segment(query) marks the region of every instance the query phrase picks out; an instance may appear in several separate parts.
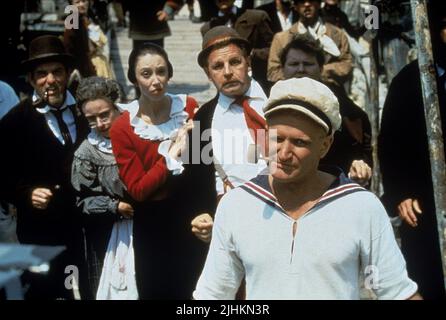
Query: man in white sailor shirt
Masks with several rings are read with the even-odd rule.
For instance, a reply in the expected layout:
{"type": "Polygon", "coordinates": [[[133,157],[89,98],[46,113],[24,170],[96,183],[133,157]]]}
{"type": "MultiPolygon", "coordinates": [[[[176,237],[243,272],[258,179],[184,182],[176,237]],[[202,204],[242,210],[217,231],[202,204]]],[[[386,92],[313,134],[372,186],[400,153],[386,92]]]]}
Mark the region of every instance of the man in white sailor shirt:
{"type": "Polygon", "coordinates": [[[379,200],[371,193],[351,181],[342,173],[334,168],[319,168],[319,160],[328,152],[333,140],[333,133],[341,124],[338,101],[330,89],[321,83],[308,78],[280,81],[273,86],[269,100],[264,110],[270,136],[270,175],[260,175],[243,185],[228,192],[221,200],[217,209],[210,248],[204,268],[193,295],[195,299],[234,299],[242,279],[246,278],[246,299],[359,299],[360,273],[366,274],[365,288],[372,289],[379,299],[420,299],[416,284],[408,278],[404,259],[397,245],[389,219],[379,200]]]}

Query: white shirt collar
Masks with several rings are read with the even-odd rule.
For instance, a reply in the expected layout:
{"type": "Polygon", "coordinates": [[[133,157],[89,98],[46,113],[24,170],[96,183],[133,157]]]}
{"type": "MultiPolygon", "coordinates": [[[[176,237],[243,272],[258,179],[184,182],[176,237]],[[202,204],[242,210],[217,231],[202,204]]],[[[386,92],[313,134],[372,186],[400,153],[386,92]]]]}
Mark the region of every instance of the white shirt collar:
{"type": "Polygon", "coordinates": [[[278,10],[276,12],[278,17],[283,31],[290,29],[293,24],[293,11],[290,11],[287,17],[284,17],[282,13],[278,10]]]}
{"type": "MultiPolygon", "coordinates": [[[[66,93],[66,97],[64,103],[60,108],[60,109],[64,109],[68,106],[71,105],[76,104],[76,101],[70,92],[67,89],[66,93]]],[[[40,113],[45,114],[51,111],[52,110],[56,110],[56,108],[48,105],[44,106],[46,107],[35,109],[40,113]]],[[[33,103],[39,99],[39,97],[35,91],[34,92],[32,98],[33,103]]]]}
{"type": "MultiPolygon", "coordinates": [[[[245,94],[245,95],[249,97],[250,100],[266,100],[267,98],[263,90],[259,84],[258,82],[253,79],[251,79],[250,87],[248,89],[245,94]]],[[[228,111],[230,107],[236,99],[224,95],[224,94],[220,93],[219,96],[218,100],[218,104],[225,110],[224,112],[228,111]]]]}
{"type": "Polygon", "coordinates": [[[98,133],[96,129],[92,129],[87,137],[87,138],[90,144],[92,145],[100,151],[108,154],[112,154],[112,147],[111,140],[105,137],[98,133]]]}

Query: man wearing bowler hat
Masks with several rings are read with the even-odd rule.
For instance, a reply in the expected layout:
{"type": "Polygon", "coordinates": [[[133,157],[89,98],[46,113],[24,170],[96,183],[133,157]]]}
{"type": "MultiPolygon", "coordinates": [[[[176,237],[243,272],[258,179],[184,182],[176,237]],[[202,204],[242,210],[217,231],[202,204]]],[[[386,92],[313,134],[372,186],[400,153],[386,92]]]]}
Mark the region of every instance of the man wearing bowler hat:
{"type": "Polygon", "coordinates": [[[215,211],[217,199],[230,189],[237,186],[254,177],[267,166],[263,160],[255,164],[247,162],[249,146],[255,144],[261,134],[261,130],[265,128],[265,122],[262,109],[267,99],[265,94],[259,84],[249,76],[250,60],[250,44],[233,29],[226,26],[217,26],[206,33],[203,39],[202,50],[198,57],[198,62],[218,90],[217,96],[202,106],[194,117],[197,124],[193,130],[191,139],[192,143],[192,164],[189,168],[193,178],[191,182],[195,187],[193,197],[197,203],[197,213],[207,213],[195,219],[193,223],[193,231],[204,240],[209,240],[212,222],[211,217],[215,211]],[[197,143],[194,137],[197,132],[201,138],[199,152],[195,152],[197,143]],[[196,154],[199,159],[199,163],[193,160],[196,154]]]}
{"type": "Polygon", "coordinates": [[[328,151],[333,141],[333,134],[341,125],[338,102],[333,92],[320,82],[309,78],[278,81],[272,88],[270,97],[264,109],[270,137],[269,149],[270,175],[261,175],[227,193],[218,204],[209,252],[194,294],[194,299],[234,299],[242,278],[246,277],[246,298],[263,300],[276,299],[360,299],[360,273],[365,275],[365,287],[374,291],[379,299],[411,299],[419,298],[416,284],[408,278],[404,260],[396,242],[388,216],[376,196],[350,180],[336,167],[319,168],[319,161],[328,151]]]}
{"type": "Polygon", "coordinates": [[[25,293],[26,299],[73,299],[72,278],[79,284],[84,283],[82,257],[82,236],[80,220],[75,208],[75,199],[70,181],[70,169],[74,151],[86,136],[88,129],[86,122],[80,115],[73,97],[67,89],[68,78],[73,64],[73,58],[67,54],[60,39],[54,36],[42,36],[31,41],[29,49],[29,58],[22,63],[29,82],[34,89],[33,95],[19,103],[0,121],[0,145],[2,152],[0,163],[0,174],[3,181],[1,187],[1,198],[14,204],[17,208],[18,221],[17,232],[20,243],[27,244],[48,245],[52,246],[61,245],[66,247],[65,251],[51,262],[49,272],[44,274],[25,273],[23,280],[30,287],[25,293]]]}
{"type": "Polygon", "coordinates": [[[215,3],[219,10],[218,15],[202,26],[201,31],[203,36],[211,29],[217,26],[227,26],[236,30],[239,35],[250,43],[252,49],[250,54],[251,58],[252,75],[260,84],[265,91],[269,92],[271,85],[267,80],[266,75],[269,50],[274,35],[271,29],[271,22],[267,13],[261,10],[248,10],[244,7],[240,9],[234,4],[234,0],[215,0],[215,3]]]}

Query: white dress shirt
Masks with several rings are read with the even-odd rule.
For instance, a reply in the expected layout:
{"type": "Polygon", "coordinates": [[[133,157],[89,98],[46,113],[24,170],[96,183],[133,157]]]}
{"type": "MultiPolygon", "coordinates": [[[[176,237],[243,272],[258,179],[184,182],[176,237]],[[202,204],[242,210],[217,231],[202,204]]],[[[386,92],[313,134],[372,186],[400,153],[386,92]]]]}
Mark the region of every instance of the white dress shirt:
{"type": "Polygon", "coordinates": [[[284,16],[278,9],[276,12],[280,22],[282,29],[282,31],[286,31],[286,30],[290,29],[293,24],[293,12],[290,12],[286,18],[284,16]]]}
{"type": "MultiPolygon", "coordinates": [[[[262,159],[256,164],[248,163],[248,146],[255,143],[249,132],[242,107],[233,103],[235,99],[226,96],[220,93],[216,108],[215,109],[212,121],[212,141],[213,155],[221,165],[231,183],[236,187],[257,176],[262,170],[266,168],[266,162],[262,159]]],[[[245,95],[250,97],[249,104],[259,115],[263,116],[263,108],[266,102],[267,98],[261,87],[255,80],[251,80],[251,85],[245,95]]],[[[223,183],[216,172],[216,187],[218,195],[224,193],[223,183]]]]}
{"type": "MultiPolygon", "coordinates": [[[[68,107],[70,105],[77,104],[74,98],[68,90],[66,93],[66,98],[64,104],[59,108],[63,109],[62,117],[67,126],[68,127],[73,144],[75,143],[76,139],[76,126],[74,116],[72,112],[68,107]]],[[[65,142],[63,138],[55,115],[50,111],[56,109],[48,105],[46,107],[35,109],[40,113],[44,114],[47,124],[54,135],[64,146],[65,142]]],[[[32,98],[34,102],[39,98],[35,91],[32,98]]]]}

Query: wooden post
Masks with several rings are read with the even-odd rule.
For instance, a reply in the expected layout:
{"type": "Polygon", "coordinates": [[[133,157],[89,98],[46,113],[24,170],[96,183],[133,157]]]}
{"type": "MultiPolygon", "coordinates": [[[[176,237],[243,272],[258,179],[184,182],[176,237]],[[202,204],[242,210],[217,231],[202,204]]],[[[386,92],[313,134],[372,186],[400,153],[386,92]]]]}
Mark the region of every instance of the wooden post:
{"type": "MultiPolygon", "coordinates": [[[[378,138],[380,125],[379,110],[379,84],[377,63],[375,54],[378,42],[376,36],[370,40],[370,79],[367,103],[367,112],[370,118],[372,133],[372,138],[371,142],[373,153],[373,171],[371,185],[371,189],[377,196],[381,196],[381,179],[377,149],[378,149],[378,138]]],[[[374,1],[370,0],[369,2],[371,6],[374,1]]]]}

